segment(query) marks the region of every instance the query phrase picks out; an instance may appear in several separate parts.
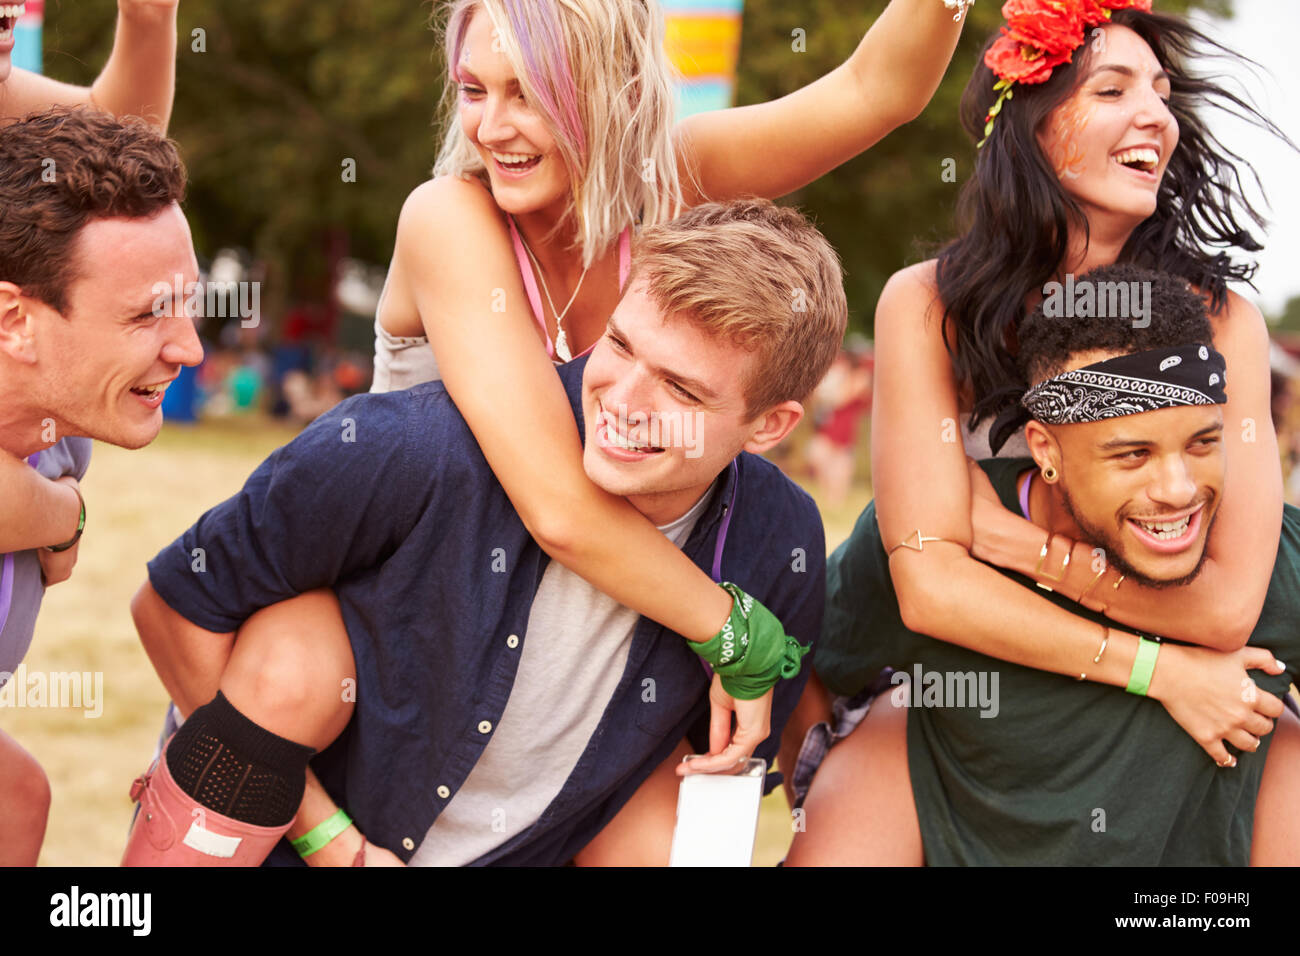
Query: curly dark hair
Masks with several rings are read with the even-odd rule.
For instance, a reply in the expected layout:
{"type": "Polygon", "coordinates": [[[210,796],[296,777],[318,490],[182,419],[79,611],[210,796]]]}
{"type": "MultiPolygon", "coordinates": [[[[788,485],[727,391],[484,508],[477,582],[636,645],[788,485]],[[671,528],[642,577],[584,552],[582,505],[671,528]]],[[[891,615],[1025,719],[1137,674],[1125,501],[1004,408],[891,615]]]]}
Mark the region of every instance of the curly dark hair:
{"type": "Polygon", "coordinates": [[[119,120],[93,109],[61,107],[35,113],[0,129],[0,279],[18,284],[24,295],[40,300],[61,313],[66,308],[68,288],[77,278],[72,248],[81,229],[92,220],[111,218],[148,218],[185,197],[186,172],[175,143],[140,119],[119,120]]]}
{"type": "MultiPolygon", "coordinates": [[[[971,386],[974,398],[971,427],[1016,399],[1025,386],[1008,344],[1023,316],[1023,301],[1056,275],[1067,254],[1070,226],[1088,227],[1083,211],[1062,186],[1035,135],[1052,110],[1069,98],[1085,77],[1094,51],[1087,42],[1042,85],[1016,85],[1014,98],[1005,103],[958,202],[960,235],[938,253],[937,284],[952,334],[945,338],[958,380],[971,386]]],[[[1190,72],[1186,63],[1203,54],[1250,62],[1177,17],[1127,10],[1115,12],[1111,22],[1132,29],[1148,44],[1171,80],[1170,109],[1180,126],[1180,143],[1171,155],[1158,193],[1156,212],[1133,231],[1117,259],[1180,276],[1209,295],[1213,313],[1225,306],[1229,280],[1250,281],[1255,263],[1232,258],[1226,250],[1258,252],[1262,246],[1241,222],[1247,221],[1262,229],[1267,223],[1242,195],[1240,167],[1258,178],[1250,164],[1217,140],[1195,110],[1207,103],[1248,119],[1294,149],[1294,143],[1248,103],[1208,78],[1190,72]]],[[[981,58],[963,95],[960,118],[973,141],[983,135],[986,114],[995,101],[995,76],[981,58]]],[[[1010,433],[990,435],[994,451],[1010,433]]]]}
{"type": "Polygon", "coordinates": [[[1139,282],[1151,290],[1149,324],[1135,323],[1132,315],[1095,316],[1084,319],[1046,316],[1045,301],[1020,323],[1018,363],[1025,382],[1035,383],[1064,371],[1073,355],[1086,352],[1105,351],[1123,354],[1212,342],[1212,328],[1207,315],[1207,300],[1180,277],[1124,263],[1117,263],[1092,270],[1076,281],[1078,286],[1090,282],[1095,290],[1104,283],[1130,285],[1139,282]]]}

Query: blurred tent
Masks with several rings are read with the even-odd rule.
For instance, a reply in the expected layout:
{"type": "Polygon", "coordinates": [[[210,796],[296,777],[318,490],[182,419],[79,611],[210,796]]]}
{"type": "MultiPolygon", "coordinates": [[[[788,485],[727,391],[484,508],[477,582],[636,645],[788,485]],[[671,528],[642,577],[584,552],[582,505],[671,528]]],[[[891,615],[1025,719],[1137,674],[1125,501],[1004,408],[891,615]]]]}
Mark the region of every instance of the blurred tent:
{"type": "Polygon", "coordinates": [[[13,65],[32,72],[39,73],[43,71],[42,40],[42,31],[44,15],[44,0],[25,0],[25,12],[16,25],[14,31],[15,45],[11,55],[13,65]]]}
{"type": "Polygon", "coordinates": [[[730,107],[734,102],[744,0],[664,0],[666,36],[665,46],[671,61],[683,76],[677,91],[679,117],[730,107]]]}

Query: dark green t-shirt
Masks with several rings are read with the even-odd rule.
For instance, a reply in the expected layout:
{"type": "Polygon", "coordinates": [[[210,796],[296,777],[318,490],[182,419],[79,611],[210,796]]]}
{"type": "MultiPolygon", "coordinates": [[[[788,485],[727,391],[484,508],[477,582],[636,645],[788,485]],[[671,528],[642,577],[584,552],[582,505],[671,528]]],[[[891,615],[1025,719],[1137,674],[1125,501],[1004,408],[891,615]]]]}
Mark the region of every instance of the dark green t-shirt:
{"type": "MultiPolygon", "coordinates": [[[[1155,700],[1126,693],[1120,688],[1021,667],[912,632],[902,623],[872,502],[862,514],[852,534],[827,561],[828,602],[822,638],[814,655],[817,673],[832,692],[854,695],[889,665],[913,677],[913,689],[891,688],[890,695],[909,694],[908,747],[910,776],[928,865],[1246,865],[1249,859],[1254,808],[1271,735],[1265,736],[1258,752],[1241,754],[1237,767],[1220,769],[1155,700]]],[[[1300,660],[1300,509],[1286,505],[1277,559],[1264,607],[1249,644],[1269,649],[1289,667],[1285,675],[1251,672],[1260,687],[1280,697],[1288,691],[1300,660]]],[[[1028,459],[994,459],[980,462],[1005,505],[1019,514],[1015,479],[1034,464],[1028,459]]],[[[1061,596],[1038,589],[1027,577],[998,569],[1034,592],[1090,620],[1105,620],[1061,596]]]]}

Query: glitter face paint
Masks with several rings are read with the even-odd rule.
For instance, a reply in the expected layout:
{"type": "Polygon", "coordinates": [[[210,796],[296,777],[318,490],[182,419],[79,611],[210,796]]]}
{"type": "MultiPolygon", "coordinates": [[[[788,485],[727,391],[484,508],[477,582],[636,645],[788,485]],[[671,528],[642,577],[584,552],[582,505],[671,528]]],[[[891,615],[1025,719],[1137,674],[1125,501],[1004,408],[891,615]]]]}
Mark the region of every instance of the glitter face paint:
{"type": "Polygon", "coordinates": [[[1049,159],[1058,177],[1064,180],[1078,180],[1087,169],[1083,142],[1084,133],[1096,110],[1096,102],[1085,102],[1077,92],[1050,117],[1051,136],[1053,143],[1049,150],[1049,159]]]}

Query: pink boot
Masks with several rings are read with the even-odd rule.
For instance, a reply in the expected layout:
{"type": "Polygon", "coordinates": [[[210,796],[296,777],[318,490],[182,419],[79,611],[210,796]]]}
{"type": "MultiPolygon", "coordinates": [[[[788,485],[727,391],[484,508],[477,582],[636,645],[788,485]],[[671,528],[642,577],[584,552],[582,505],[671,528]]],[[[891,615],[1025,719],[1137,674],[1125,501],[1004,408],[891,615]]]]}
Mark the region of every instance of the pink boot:
{"type": "Polygon", "coordinates": [[[256,826],[235,820],[204,807],[180,789],[166,768],[165,748],[145,775],[134,780],[130,792],[132,799],[140,803],[120,866],[194,866],[231,867],[260,865],[289,828],[290,824],[277,827],[256,826]]]}

